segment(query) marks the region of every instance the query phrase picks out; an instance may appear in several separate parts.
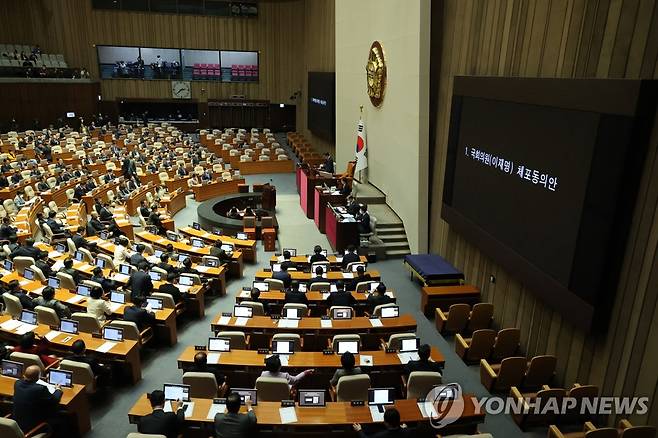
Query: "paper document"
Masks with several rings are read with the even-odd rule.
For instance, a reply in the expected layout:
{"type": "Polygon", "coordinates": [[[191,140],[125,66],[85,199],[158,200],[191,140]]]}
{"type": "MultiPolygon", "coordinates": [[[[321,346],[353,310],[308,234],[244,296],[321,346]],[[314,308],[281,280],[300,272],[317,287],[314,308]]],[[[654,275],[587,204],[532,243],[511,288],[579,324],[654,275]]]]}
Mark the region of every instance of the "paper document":
{"type": "Polygon", "coordinates": [[[342,263],[343,259],[343,257],[341,256],[336,256],[336,262],[338,263],[342,263]]]}
{"type": "Polygon", "coordinates": [[[235,321],[235,326],[246,326],[248,322],[249,318],[243,317],[237,317],[235,321]]]}
{"type": "Polygon", "coordinates": [[[376,406],[369,406],[369,408],[373,422],[382,422],[384,419],[384,412],[379,412],[378,406],[374,405],[376,406]]]}
{"type": "Polygon", "coordinates": [[[52,395],[55,391],[55,386],[48,383],[47,382],[40,379],[35,382],[40,385],[45,386],[52,395]]]}
{"type": "Polygon", "coordinates": [[[66,300],[67,303],[74,304],[78,303],[84,299],[85,297],[81,295],[76,295],[71,297],[66,300]]]}
{"type": "MultiPolygon", "coordinates": [[[[194,409],[195,403],[193,402],[184,402],[181,407],[185,407],[184,413],[186,418],[188,418],[192,416],[194,409]]],[[[168,400],[168,402],[165,402],[164,411],[165,412],[172,412],[171,404],[168,400]]]]}
{"type": "Polygon", "coordinates": [[[278,323],[278,327],[281,328],[297,328],[299,320],[297,320],[281,318],[278,323]]]}
{"type": "Polygon", "coordinates": [[[64,267],[64,262],[60,260],[58,260],[52,265],[51,269],[53,272],[57,272],[58,271],[63,267],[64,267]]]}
{"type": "Polygon", "coordinates": [[[208,353],[207,356],[207,363],[214,364],[219,364],[221,354],[219,353],[208,353]]]}
{"type": "Polygon", "coordinates": [[[382,327],[383,325],[380,319],[369,319],[370,322],[373,327],[382,327]]]}
{"type": "Polygon", "coordinates": [[[218,322],[219,325],[228,325],[230,321],[231,317],[225,316],[221,316],[218,322]]]}
{"type": "Polygon", "coordinates": [[[240,297],[245,298],[250,298],[250,291],[242,290],[240,294],[240,297]]]}
{"type": "Polygon", "coordinates": [[[226,405],[224,404],[217,404],[213,403],[210,408],[208,412],[207,419],[211,420],[215,418],[216,415],[220,413],[224,413],[226,410],[226,405]]]}
{"type": "Polygon", "coordinates": [[[211,267],[198,265],[195,269],[197,269],[199,272],[206,273],[211,269],[211,267]]]}
{"type": "Polygon", "coordinates": [[[330,320],[321,320],[321,328],[332,328],[332,321],[330,320]]]}
{"type": "Polygon", "coordinates": [[[60,252],[56,251],[50,251],[48,254],[48,258],[56,258],[62,255],[60,252]]]}
{"type": "Polygon", "coordinates": [[[282,366],[288,366],[289,362],[289,358],[290,356],[286,354],[280,354],[279,357],[280,361],[282,366]]]}
{"type": "Polygon", "coordinates": [[[22,325],[22,322],[18,320],[10,319],[10,320],[3,322],[0,326],[3,330],[10,331],[12,331],[21,325],[22,325]]]}
{"type": "Polygon", "coordinates": [[[281,419],[281,423],[284,424],[294,423],[298,421],[294,405],[293,407],[288,407],[280,408],[279,411],[281,419]]]}
{"type": "Polygon", "coordinates": [[[56,330],[52,330],[45,335],[45,336],[47,340],[51,342],[57,337],[61,334],[61,332],[56,330]]]}
{"type": "Polygon", "coordinates": [[[118,273],[116,273],[110,278],[116,281],[121,282],[123,283],[128,281],[129,277],[129,275],[118,273]]]}
{"type": "Polygon", "coordinates": [[[330,284],[330,293],[334,293],[338,291],[336,284],[332,284],[334,283],[330,284]]]}
{"type": "Polygon", "coordinates": [[[438,415],[435,408],[433,402],[429,402],[425,401],[427,402],[418,402],[417,405],[421,414],[424,418],[436,418],[439,416],[438,415]]]}
{"type": "Polygon", "coordinates": [[[329,298],[330,294],[331,293],[323,293],[322,295],[322,299],[325,300],[327,300],[329,298]]]}
{"type": "Polygon", "coordinates": [[[43,290],[46,287],[44,286],[38,288],[33,291],[34,294],[41,295],[43,290]]]}
{"type": "Polygon", "coordinates": [[[405,353],[398,353],[398,355],[397,355],[399,359],[402,364],[406,364],[411,360],[419,360],[419,355],[415,352],[407,352],[405,353]]]}
{"type": "Polygon", "coordinates": [[[32,331],[36,329],[39,326],[25,323],[21,323],[21,324],[15,331],[16,334],[22,335],[32,331]]]}
{"type": "Polygon", "coordinates": [[[354,274],[350,272],[345,272],[347,273],[343,273],[342,275],[344,279],[352,279],[354,278],[354,274]]]}
{"type": "Polygon", "coordinates": [[[20,286],[24,286],[30,283],[31,281],[32,280],[22,279],[24,280],[20,280],[19,283],[20,286]]]}
{"type": "Polygon", "coordinates": [[[116,344],[115,342],[106,341],[100,346],[95,350],[102,353],[106,353],[110,351],[116,344]]]}
{"type": "Polygon", "coordinates": [[[374,365],[373,356],[371,355],[360,355],[360,366],[372,366],[374,365]]]}
{"type": "Polygon", "coordinates": [[[123,305],[120,303],[110,302],[108,303],[110,308],[113,313],[117,312],[117,310],[123,305]]]}

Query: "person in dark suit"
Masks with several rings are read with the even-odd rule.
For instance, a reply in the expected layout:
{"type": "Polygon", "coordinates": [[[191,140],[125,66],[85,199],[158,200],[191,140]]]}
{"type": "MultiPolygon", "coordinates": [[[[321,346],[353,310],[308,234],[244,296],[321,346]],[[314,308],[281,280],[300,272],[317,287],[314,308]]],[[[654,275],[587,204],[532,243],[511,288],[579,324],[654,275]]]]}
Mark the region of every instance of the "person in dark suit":
{"type": "Polygon", "coordinates": [[[149,218],[151,213],[150,209],[148,208],[145,199],[140,202],[139,212],[140,214],[145,220],[149,218]]]}
{"type": "Polygon", "coordinates": [[[129,259],[129,263],[134,266],[137,266],[142,263],[149,263],[143,255],[144,249],[145,251],[145,246],[142,244],[137,244],[135,247],[135,252],[131,255],[129,259]]]}
{"type": "Polygon", "coordinates": [[[321,166],[322,170],[329,173],[334,173],[334,162],[330,154],[325,152],[324,157],[324,161],[322,165],[321,166]]]}
{"type": "Polygon", "coordinates": [[[386,295],[386,286],[384,283],[380,282],[376,289],[367,297],[367,307],[370,313],[372,313],[375,307],[379,305],[388,304],[394,302],[394,299],[386,295]]]}
{"type": "Polygon", "coordinates": [[[179,268],[179,272],[182,274],[187,273],[191,274],[200,275],[200,272],[196,269],[192,267],[192,261],[190,257],[185,257],[182,262],[183,266],[179,268]]]}
{"type": "Polygon", "coordinates": [[[179,177],[183,177],[187,175],[188,173],[184,166],[184,165],[180,164],[177,170],[177,174],[179,177]]]}
{"type": "Polygon", "coordinates": [[[82,200],[83,197],[86,193],[86,189],[83,185],[82,183],[79,183],[75,186],[74,191],[74,198],[78,200],[82,200]]]}
{"type": "Polygon", "coordinates": [[[134,322],[140,331],[141,331],[148,327],[153,327],[156,323],[155,313],[148,311],[144,306],[145,301],[144,297],[137,295],[132,298],[132,306],[126,306],[124,309],[124,320],[134,322]]]}
{"type": "Polygon", "coordinates": [[[431,347],[427,344],[423,344],[419,346],[418,351],[419,360],[413,360],[408,362],[405,366],[405,372],[407,376],[412,372],[417,371],[423,371],[436,372],[441,373],[441,368],[439,364],[435,362],[430,361],[431,347]]]}
{"type": "Polygon", "coordinates": [[[285,288],[291,287],[290,286],[292,279],[290,273],[287,272],[289,266],[281,264],[281,270],[277,272],[273,272],[272,274],[272,278],[274,279],[281,280],[283,283],[285,288]]]}
{"type": "Polygon", "coordinates": [[[252,287],[250,293],[250,301],[262,304],[265,314],[269,314],[269,307],[267,302],[265,301],[261,301],[260,298],[260,291],[258,288],[252,287]]]}
{"type": "Polygon", "coordinates": [[[292,281],[290,289],[286,290],[285,297],[285,303],[289,303],[308,304],[308,300],[305,293],[299,291],[299,285],[297,281],[292,281]]]}
{"type": "Polygon", "coordinates": [[[32,299],[20,288],[20,284],[18,280],[14,279],[7,284],[6,288],[6,292],[18,298],[21,304],[24,309],[33,310],[34,306],[32,299]]]}
{"type": "Polygon", "coordinates": [[[68,257],[64,260],[63,264],[65,265],[57,272],[62,272],[67,274],[71,276],[76,285],[80,282],[81,278],[79,272],[73,268],[73,259],[69,257],[68,257]]]}
{"type": "Polygon", "coordinates": [[[179,303],[183,301],[187,297],[187,293],[182,293],[180,289],[176,286],[177,280],[177,274],[173,273],[169,273],[166,278],[167,282],[159,287],[159,292],[169,294],[171,295],[175,303],[179,303]]]}
{"type": "Polygon", "coordinates": [[[352,295],[351,292],[345,291],[344,284],[342,281],[338,281],[336,284],[337,291],[329,294],[329,296],[327,299],[327,304],[329,307],[334,306],[343,306],[354,307],[356,301],[352,295]]]}
{"type": "Polygon", "coordinates": [[[41,250],[33,245],[35,242],[33,238],[28,238],[23,246],[17,247],[10,255],[11,259],[18,256],[31,257],[36,260],[40,254],[45,253],[47,256],[47,252],[41,250]]]}
{"type": "Polygon", "coordinates": [[[357,423],[353,424],[353,428],[358,433],[360,438],[407,438],[411,436],[411,432],[407,430],[406,425],[400,423],[400,412],[395,408],[388,408],[384,413],[384,424],[386,428],[385,430],[371,435],[366,435],[362,430],[361,425],[357,423]]]}
{"type": "Polygon", "coordinates": [[[160,390],[154,390],[147,396],[154,412],[139,419],[138,428],[139,433],[148,434],[163,435],[169,438],[176,438],[181,430],[184,422],[184,411],[182,408],[182,403],[178,401],[171,401],[171,412],[164,412],[165,401],[164,392],[160,390]]]}
{"type": "Polygon", "coordinates": [[[79,226],[76,231],[71,237],[72,240],[76,247],[77,248],[84,248],[94,252],[97,250],[96,244],[87,240],[83,235],[85,231],[85,226],[79,226]]]}
{"type": "Polygon", "coordinates": [[[342,269],[346,269],[349,263],[358,262],[360,261],[360,257],[356,252],[356,247],[353,245],[349,245],[347,249],[347,254],[344,255],[341,264],[342,269]]]}
{"type": "Polygon", "coordinates": [[[102,364],[94,357],[86,354],[86,343],[81,339],[74,341],[71,347],[72,355],[66,357],[67,360],[88,364],[90,367],[94,376],[98,377],[99,382],[109,383],[111,372],[110,368],[102,364]]]}
{"type": "Polygon", "coordinates": [[[314,254],[311,256],[309,261],[311,264],[316,262],[327,261],[327,260],[326,256],[322,254],[322,250],[321,246],[317,245],[314,248],[314,254]]]}
{"type": "Polygon", "coordinates": [[[358,283],[370,281],[372,280],[370,275],[366,272],[364,266],[357,266],[356,276],[346,285],[346,289],[350,291],[355,291],[358,283]]]}
{"type": "Polygon", "coordinates": [[[370,219],[369,214],[367,210],[367,205],[364,204],[360,206],[360,212],[357,217],[359,232],[361,234],[366,234],[371,232],[370,219]]]}
{"type": "Polygon", "coordinates": [[[35,266],[39,268],[42,272],[46,278],[53,276],[53,272],[49,263],[48,262],[47,254],[41,253],[40,253],[35,261],[35,266]]]}
{"type": "Polygon", "coordinates": [[[215,367],[209,367],[207,363],[207,356],[206,352],[197,352],[193,359],[193,364],[189,371],[194,372],[202,372],[211,373],[214,375],[219,386],[219,393],[220,397],[223,396],[227,388],[226,381],[226,376],[222,374],[219,368],[215,367]]]}
{"type": "Polygon", "coordinates": [[[165,270],[169,274],[178,274],[177,270],[174,266],[169,263],[169,255],[165,253],[163,253],[160,257],[160,261],[156,266],[161,269],[165,270]]]}
{"type": "Polygon", "coordinates": [[[56,220],[56,212],[54,211],[50,211],[48,217],[47,221],[46,219],[46,224],[50,227],[53,234],[68,234],[67,230],[64,227],[61,223],[56,220]]]}
{"type": "Polygon", "coordinates": [[[39,178],[39,182],[37,184],[37,188],[40,192],[44,192],[50,190],[50,187],[47,182],[42,179],[44,178],[39,178]]]}
{"type": "Polygon", "coordinates": [[[100,284],[102,287],[105,293],[107,293],[117,288],[117,285],[115,281],[111,279],[105,278],[103,274],[103,270],[99,267],[95,267],[92,272],[92,276],[90,280],[100,284]]]}
{"type": "Polygon", "coordinates": [[[358,202],[357,203],[355,198],[351,196],[347,198],[347,203],[346,207],[347,213],[355,217],[359,214],[360,208],[360,206],[358,202]]]}
{"type": "Polygon", "coordinates": [[[215,438],[247,438],[253,435],[254,430],[257,423],[257,419],[251,405],[252,401],[248,399],[245,403],[248,411],[247,414],[240,414],[240,396],[236,393],[230,393],[227,398],[226,403],[226,413],[218,413],[215,417],[214,422],[215,438]]]}
{"type": "Polygon", "coordinates": [[[93,178],[88,178],[84,187],[87,192],[89,192],[96,188],[96,183],[95,183],[93,178]]]}
{"type": "Polygon", "coordinates": [[[8,240],[11,235],[16,235],[17,233],[17,228],[11,226],[10,219],[9,217],[4,217],[2,220],[2,225],[0,225],[0,239],[3,240],[8,240]]]}
{"type": "Polygon", "coordinates": [[[57,430],[56,426],[61,423],[56,417],[58,406],[63,394],[63,393],[57,384],[55,391],[51,394],[47,387],[37,383],[41,376],[41,372],[39,367],[35,365],[31,365],[26,368],[23,379],[18,380],[14,383],[13,406],[13,418],[18,424],[22,431],[26,433],[31,430],[39,424],[45,422],[56,428],[55,432],[60,432],[55,436],[62,436],[62,430],[57,430]]]}
{"type": "Polygon", "coordinates": [[[139,296],[143,297],[148,296],[153,292],[153,284],[150,277],[146,271],[148,267],[147,263],[138,264],[138,270],[132,272],[128,281],[126,287],[131,290],[131,298],[133,302],[135,297],[139,296]]]}
{"type": "Polygon", "coordinates": [[[100,221],[109,221],[113,219],[113,215],[111,211],[109,209],[109,205],[106,201],[97,209],[99,215],[100,221]]]}
{"type": "Polygon", "coordinates": [[[327,282],[327,278],[323,277],[324,271],[323,267],[318,265],[315,269],[315,277],[311,278],[310,282],[309,280],[309,284],[311,284],[317,282],[327,282]]]}
{"type": "Polygon", "coordinates": [[[283,259],[284,259],[281,263],[282,270],[284,265],[285,265],[287,269],[292,268],[297,268],[296,264],[291,261],[291,253],[288,251],[283,251],[283,259]]]}

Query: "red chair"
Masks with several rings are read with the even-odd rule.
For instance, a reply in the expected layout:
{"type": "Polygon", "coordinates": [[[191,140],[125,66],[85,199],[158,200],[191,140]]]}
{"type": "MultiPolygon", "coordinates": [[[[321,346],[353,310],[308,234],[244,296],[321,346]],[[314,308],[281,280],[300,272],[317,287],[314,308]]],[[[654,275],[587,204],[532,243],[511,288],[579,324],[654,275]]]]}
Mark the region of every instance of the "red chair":
{"type": "Polygon", "coordinates": [[[201,74],[199,69],[195,68],[194,70],[193,68],[193,78],[198,78],[200,75],[201,74]]]}

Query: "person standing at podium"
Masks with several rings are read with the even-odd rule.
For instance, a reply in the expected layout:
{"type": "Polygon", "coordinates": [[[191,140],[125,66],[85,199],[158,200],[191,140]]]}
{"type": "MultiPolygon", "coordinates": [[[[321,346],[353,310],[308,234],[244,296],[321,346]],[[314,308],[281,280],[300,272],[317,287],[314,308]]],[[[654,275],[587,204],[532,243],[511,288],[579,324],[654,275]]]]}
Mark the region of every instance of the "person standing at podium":
{"type": "Polygon", "coordinates": [[[334,163],[332,158],[330,154],[328,152],[324,154],[324,163],[320,165],[320,169],[328,173],[334,174],[334,163]]]}

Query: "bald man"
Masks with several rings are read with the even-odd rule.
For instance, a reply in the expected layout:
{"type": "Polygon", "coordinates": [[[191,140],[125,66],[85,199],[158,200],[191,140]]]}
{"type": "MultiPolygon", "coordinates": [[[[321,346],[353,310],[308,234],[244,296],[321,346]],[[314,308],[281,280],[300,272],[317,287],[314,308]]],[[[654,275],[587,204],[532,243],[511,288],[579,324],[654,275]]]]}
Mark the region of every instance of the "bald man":
{"type": "Polygon", "coordinates": [[[42,422],[46,422],[53,425],[53,420],[57,413],[58,409],[58,405],[63,393],[57,385],[54,393],[50,393],[47,387],[37,383],[41,376],[40,367],[33,365],[26,368],[22,380],[17,380],[14,385],[13,408],[13,418],[18,424],[22,431],[26,433],[42,422]]]}

